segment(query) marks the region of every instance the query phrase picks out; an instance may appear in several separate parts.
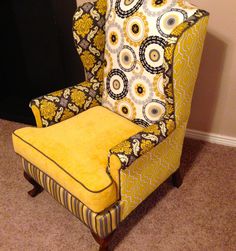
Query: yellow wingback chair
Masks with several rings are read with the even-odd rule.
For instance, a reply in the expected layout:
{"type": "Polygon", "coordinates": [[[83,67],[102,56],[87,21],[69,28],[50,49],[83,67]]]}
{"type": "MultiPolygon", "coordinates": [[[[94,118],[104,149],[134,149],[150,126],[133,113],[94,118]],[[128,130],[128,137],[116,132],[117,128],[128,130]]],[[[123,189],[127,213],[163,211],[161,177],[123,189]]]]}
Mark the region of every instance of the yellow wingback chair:
{"type": "Polygon", "coordinates": [[[44,189],[88,227],[99,244],[101,250],[106,250],[111,235],[121,222],[150,194],[172,174],[174,186],[179,187],[182,182],[179,169],[183,141],[190,112],[192,95],[199,67],[209,15],[206,11],[201,10],[184,0],[99,0],[93,3],[85,3],[76,10],[73,20],[73,33],[76,47],[85,68],[86,81],[76,85],[32,100],[30,104],[38,127],[26,127],[13,132],[13,141],[15,152],[21,156],[25,178],[35,186],[29,193],[33,197],[44,189]]]}

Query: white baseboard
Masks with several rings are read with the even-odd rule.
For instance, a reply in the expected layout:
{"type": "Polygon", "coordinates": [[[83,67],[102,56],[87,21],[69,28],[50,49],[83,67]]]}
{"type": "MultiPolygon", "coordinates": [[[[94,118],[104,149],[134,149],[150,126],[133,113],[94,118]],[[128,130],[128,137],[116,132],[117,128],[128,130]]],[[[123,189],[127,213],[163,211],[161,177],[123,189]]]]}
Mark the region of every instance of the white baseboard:
{"type": "Polygon", "coordinates": [[[200,140],[212,143],[217,144],[234,147],[236,147],[236,138],[234,137],[230,137],[228,136],[211,133],[208,133],[196,130],[190,129],[188,129],[187,128],[185,137],[190,138],[200,140]]]}

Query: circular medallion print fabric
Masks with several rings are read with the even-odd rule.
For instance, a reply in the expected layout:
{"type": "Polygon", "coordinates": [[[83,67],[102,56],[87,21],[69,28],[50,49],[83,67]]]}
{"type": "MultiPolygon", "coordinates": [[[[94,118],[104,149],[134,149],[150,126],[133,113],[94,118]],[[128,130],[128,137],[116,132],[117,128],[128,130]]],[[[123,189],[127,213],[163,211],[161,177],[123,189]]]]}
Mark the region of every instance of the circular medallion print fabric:
{"type": "Polygon", "coordinates": [[[156,74],[162,72],[163,70],[163,59],[166,42],[163,38],[156,36],[150,36],[144,40],[141,45],[139,50],[139,54],[140,60],[143,66],[146,70],[152,74],[156,74]]]}
{"type": "Polygon", "coordinates": [[[137,60],[136,55],[134,51],[130,46],[126,45],[125,45],[122,50],[118,53],[118,62],[121,69],[128,72],[132,71],[135,67],[137,60]]]}
{"type": "Polygon", "coordinates": [[[182,10],[174,8],[172,9],[157,19],[157,29],[158,31],[163,37],[168,38],[168,37],[173,30],[180,24],[184,22],[188,17],[187,13],[183,10],[182,10]]]}
{"type": "Polygon", "coordinates": [[[149,31],[149,27],[145,15],[140,12],[137,12],[137,13],[126,19],[125,18],[124,25],[124,33],[126,41],[128,41],[129,44],[135,46],[140,46],[140,45],[143,40],[143,39],[147,37],[149,31]]]}
{"type": "Polygon", "coordinates": [[[165,103],[159,100],[153,99],[152,101],[148,103],[144,106],[143,107],[143,113],[145,120],[152,124],[155,123],[160,120],[164,116],[165,112],[165,103]]]}
{"type": "Polygon", "coordinates": [[[119,114],[129,119],[130,120],[134,120],[136,116],[136,110],[135,106],[132,101],[128,98],[125,98],[119,101],[116,101],[115,106],[115,111],[119,114]]]}
{"type": "Polygon", "coordinates": [[[117,100],[124,98],[127,95],[128,91],[128,80],[126,76],[122,71],[118,69],[114,69],[109,73],[107,78],[106,81],[106,89],[108,94],[112,99],[117,100]]]}
{"type": "Polygon", "coordinates": [[[129,88],[129,93],[131,98],[134,102],[134,103],[139,105],[143,105],[152,99],[154,93],[153,92],[153,88],[151,83],[149,79],[145,76],[137,76],[139,77],[134,76],[134,77],[130,79],[129,88]]]}
{"type": "Polygon", "coordinates": [[[124,41],[124,38],[122,30],[119,24],[115,23],[111,23],[113,24],[110,24],[106,32],[106,45],[109,51],[109,52],[114,53],[120,53],[118,52],[122,49],[124,41]]]}
{"type": "Polygon", "coordinates": [[[103,106],[104,106],[131,120],[135,123],[141,126],[146,127],[151,124],[156,123],[162,119],[166,111],[166,98],[173,99],[165,94],[164,87],[168,85],[168,78],[163,76],[164,71],[168,65],[164,59],[164,55],[167,42],[174,41],[178,37],[170,36],[171,32],[188,18],[195,13],[197,9],[189,5],[183,0],[108,0],[108,10],[106,26],[106,42],[104,75],[105,91],[106,95],[103,95],[103,106]]]}

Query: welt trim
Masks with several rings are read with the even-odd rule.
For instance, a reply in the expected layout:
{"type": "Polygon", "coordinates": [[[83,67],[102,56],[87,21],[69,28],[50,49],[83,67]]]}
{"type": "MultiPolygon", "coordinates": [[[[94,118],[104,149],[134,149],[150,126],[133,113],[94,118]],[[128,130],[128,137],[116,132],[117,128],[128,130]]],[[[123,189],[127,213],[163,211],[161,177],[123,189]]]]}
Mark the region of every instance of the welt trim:
{"type": "MultiPolygon", "coordinates": [[[[41,154],[52,162],[56,165],[69,176],[77,182],[87,190],[90,192],[95,193],[99,193],[104,191],[108,188],[113,184],[113,181],[109,175],[108,176],[110,180],[111,181],[109,185],[102,189],[97,191],[94,191],[86,187],[82,182],[78,180],[74,177],[67,171],[55,161],[49,157],[41,151],[25,140],[23,139],[18,135],[14,132],[13,131],[13,135],[14,135],[25,143],[27,144],[41,154]]],[[[107,176],[107,173],[106,174],[107,176]]]]}

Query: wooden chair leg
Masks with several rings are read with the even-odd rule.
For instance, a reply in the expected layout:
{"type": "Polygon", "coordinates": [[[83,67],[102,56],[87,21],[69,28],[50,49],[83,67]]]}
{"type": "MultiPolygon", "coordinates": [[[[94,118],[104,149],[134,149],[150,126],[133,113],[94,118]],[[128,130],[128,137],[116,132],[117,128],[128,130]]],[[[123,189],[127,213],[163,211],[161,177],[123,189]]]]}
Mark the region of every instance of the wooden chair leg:
{"type": "Polygon", "coordinates": [[[32,190],[28,191],[28,193],[31,197],[35,197],[36,196],[43,191],[43,188],[31,177],[25,172],[24,171],[24,176],[27,181],[28,181],[34,186],[32,190]]]}
{"type": "Polygon", "coordinates": [[[180,170],[180,168],[178,168],[176,172],[172,174],[172,182],[175,187],[179,188],[182,184],[183,181],[182,176],[180,170]]]}
{"type": "Polygon", "coordinates": [[[98,235],[91,231],[92,234],[97,243],[100,245],[99,251],[108,251],[109,245],[110,242],[114,233],[113,231],[110,235],[109,235],[103,239],[104,238],[99,237],[98,235]]]}

